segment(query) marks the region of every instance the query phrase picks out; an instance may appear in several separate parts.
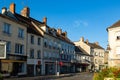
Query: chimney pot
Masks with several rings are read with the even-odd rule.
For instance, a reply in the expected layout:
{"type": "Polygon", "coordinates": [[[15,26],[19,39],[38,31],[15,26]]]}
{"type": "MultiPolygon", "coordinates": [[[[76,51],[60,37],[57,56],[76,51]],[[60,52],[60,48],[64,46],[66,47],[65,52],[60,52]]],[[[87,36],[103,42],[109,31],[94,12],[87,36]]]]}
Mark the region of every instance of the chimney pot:
{"type": "Polygon", "coordinates": [[[15,4],[13,3],[11,3],[9,8],[10,12],[14,14],[15,12],[15,4]]]}
{"type": "Polygon", "coordinates": [[[87,38],[86,41],[87,45],[89,42],[87,38]]]}
{"type": "Polygon", "coordinates": [[[43,21],[46,25],[47,23],[47,18],[45,17],[44,16],[43,21]]]}
{"type": "Polygon", "coordinates": [[[21,10],[21,15],[28,18],[30,15],[30,9],[28,7],[24,7],[22,11],[21,10]]]}
{"type": "Polygon", "coordinates": [[[67,32],[66,31],[62,33],[61,34],[65,37],[67,37],[67,32]]]}
{"type": "Polygon", "coordinates": [[[4,6],[2,9],[2,14],[4,14],[7,10],[6,6],[5,8],[4,6]]]}
{"type": "Polygon", "coordinates": [[[62,29],[57,29],[58,34],[61,35],[62,31],[62,29]]]}
{"type": "Polygon", "coordinates": [[[84,37],[82,37],[81,36],[80,41],[84,42],[84,37]]]}
{"type": "Polygon", "coordinates": [[[97,45],[99,45],[99,43],[97,42],[94,43],[97,45]]]}

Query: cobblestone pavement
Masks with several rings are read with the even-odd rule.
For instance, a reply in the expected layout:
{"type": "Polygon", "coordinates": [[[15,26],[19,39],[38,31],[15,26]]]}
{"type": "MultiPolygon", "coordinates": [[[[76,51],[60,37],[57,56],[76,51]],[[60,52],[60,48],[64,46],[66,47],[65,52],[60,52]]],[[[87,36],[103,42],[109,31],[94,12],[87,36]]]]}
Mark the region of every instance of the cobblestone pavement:
{"type": "Polygon", "coordinates": [[[44,76],[30,77],[16,78],[7,78],[3,80],[92,80],[93,76],[93,73],[85,72],[82,73],[77,73],[65,74],[61,74],[59,77],[54,75],[48,76],[44,76]]]}

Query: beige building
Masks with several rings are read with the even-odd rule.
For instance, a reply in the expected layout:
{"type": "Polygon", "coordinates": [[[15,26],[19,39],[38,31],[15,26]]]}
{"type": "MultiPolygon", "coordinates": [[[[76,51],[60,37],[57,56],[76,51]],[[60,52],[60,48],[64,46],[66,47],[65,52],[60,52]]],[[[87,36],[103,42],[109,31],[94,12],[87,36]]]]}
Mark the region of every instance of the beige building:
{"type": "Polygon", "coordinates": [[[21,14],[15,14],[15,17],[18,18],[19,21],[23,23],[28,25],[27,30],[27,50],[26,48],[27,54],[27,75],[32,76],[41,75],[45,74],[43,72],[42,65],[43,61],[41,60],[43,60],[42,55],[43,57],[43,32],[39,27],[38,25],[41,24],[39,25],[44,25],[44,23],[40,23],[40,22],[30,17],[30,9],[27,7],[25,7],[21,12],[21,14]]]}
{"type": "Polygon", "coordinates": [[[108,66],[111,67],[115,66],[120,67],[120,21],[118,21],[111,26],[107,28],[108,34],[108,43],[110,48],[109,51],[109,55],[108,60],[109,58],[108,62],[108,66]]]}
{"type": "Polygon", "coordinates": [[[106,69],[108,66],[108,62],[109,52],[110,51],[106,50],[104,56],[104,63],[106,69]]]}
{"type": "Polygon", "coordinates": [[[98,43],[99,42],[94,43],[90,43],[87,39],[85,42],[83,37],[79,40],[81,41],[74,42],[75,45],[81,47],[84,51],[90,55],[91,55],[91,64],[89,65],[89,69],[100,70],[104,67],[104,48],[101,47],[98,43]]]}
{"type": "Polygon", "coordinates": [[[88,71],[88,66],[91,64],[90,61],[91,63],[90,58],[91,56],[82,49],[81,48],[80,46],[75,46],[75,61],[76,59],[75,66],[75,72],[83,72],[88,71]]]}
{"type": "Polygon", "coordinates": [[[3,9],[2,7],[2,14],[0,14],[0,41],[5,41],[6,43],[6,58],[1,60],[1,71],[4,75],[2,76],[6,75],[7,76],[17,76],[26,75],[26,70],[27,64],[26,66],[27,57],[26,50],[27,34],[27,25],[24,24],[18,21],[14,14],[15,14],[15,5],[13,4],[11,4],[9,10],[6,10],[8,9],[4,7],[3,9]]]}
{"type": "Polygon", "coordinates": [[[43,52],[43,70],[45,70],[45,74],[48,75],[53,74],[57,74],[57,72],[60,73],[70,73],[68,72],[72,70],[71,68],[72,64],[71,66],[71,60],[74,53],[74,45],[67,37],[67,32],[63,32],[61,31],[63,30],[59,29],[52,28],[48,26],[47,25],[47,18],[44,18],[43,21],[46,25],[46,26],[42,26],[41,28],[44,32],[44,37],[43,52]]]}
{"type": "Polygon", "coordinates": [[[73,42],[71,42],[67,36],[67,32],[62,32],[62,30],[60,29],[56,29],[52,28],[47,25],[47,18],[45,18],[44,17],[43,22],[41,22],[31,17],[30,16],[30,9],[27,7],[23,8],[23,9],[21,12],[21,14],[16,13],[15,10],[16,7],[14,3],[13,3],[11,4],[10,5],[10,9],[8,10],[5,8],[2,9],[2,14],[0,14],[0,25],[4,27],[1,27],[0,30],[0,34],[3,34],[0,36],[0,40],[2,41],[6,41],[7,43],[7,59],[3,60],[2,61],[2,68],[3,72],[7,73],[11,73],[11,75],[25,75],[27,74],[31,76],[42,75],[49,75],[63,73],[67,73],[74,72],[75,66],[73,66],[72,60],[74,57],[74,46],[73,42]]]}

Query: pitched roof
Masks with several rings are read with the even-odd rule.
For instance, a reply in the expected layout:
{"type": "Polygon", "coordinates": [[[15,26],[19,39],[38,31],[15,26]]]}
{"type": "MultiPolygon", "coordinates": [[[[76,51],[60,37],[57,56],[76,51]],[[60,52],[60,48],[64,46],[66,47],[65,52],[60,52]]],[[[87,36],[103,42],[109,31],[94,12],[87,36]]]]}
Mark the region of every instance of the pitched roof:
{"type": "MultiPolygon", "coordinates": [[[[93,43],[88,43],[88,45],[92,48],[103,49],[105,49],[100,46],[100,45],[93,43]]],[[[86,44],[87,44],[87,43],[86,42],[86,44]]]]}
{"type": "Polygon", "coordinates": [[[88,53],[79,46],[75,46],[75,53],[77,54],[90,56],[88,53]]]}
{"type": "Polygon", "coordinates": [[[111,26],[106,29],[108,30],[109,28],[113,28],[120,27],[120,20],[118,21],[111,26]]]}
{"type": "MultiPolygon", "coordinates": [[[[27,18],[20,15],[16,13],[17,14],[14,14],[17,19],[21,22],[26,24],[30,27],[27,28],[27,32],[30,33],[42,36],[42,35],[35,27],[31,22],[34,21],[38,21],[32,18],[27,18]]],[[[41,22],[41,24],[42,24],[42,23],[41,22]]]]}

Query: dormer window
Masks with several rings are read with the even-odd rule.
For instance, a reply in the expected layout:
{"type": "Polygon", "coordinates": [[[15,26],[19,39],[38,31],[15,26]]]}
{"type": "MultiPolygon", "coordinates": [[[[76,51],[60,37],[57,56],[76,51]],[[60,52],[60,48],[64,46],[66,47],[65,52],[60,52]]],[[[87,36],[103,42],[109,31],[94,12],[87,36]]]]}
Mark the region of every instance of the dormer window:
{"type": "Polygon", "coordinates": [[[117,36],[117,40],[120,40],[120,36],[117,36]]]}

